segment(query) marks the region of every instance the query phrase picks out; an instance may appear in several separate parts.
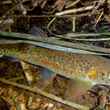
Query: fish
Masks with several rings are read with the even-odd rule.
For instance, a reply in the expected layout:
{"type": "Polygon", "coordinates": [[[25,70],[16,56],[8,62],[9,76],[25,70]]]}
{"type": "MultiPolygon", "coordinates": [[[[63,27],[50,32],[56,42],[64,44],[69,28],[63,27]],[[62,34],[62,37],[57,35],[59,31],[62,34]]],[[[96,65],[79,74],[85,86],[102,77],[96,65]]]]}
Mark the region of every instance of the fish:
{"type": "Polygon", "coordinates": [[[56,74],[60,75],[63,77],[79,81],[83,81],[88,82],[89,87],[91,87],[96,84],[109,84],[110,78],[110,60],[101,56],[87,54],[83,54],[71,53],[60,51],[50,49],[37,46],[32,46],[31,44],[21,43],[12,43],[6,44],[0,43],[0,55],[9,56],[11,56],[25,62],[27,62],[34,65],[38,65],[48,69],[52,71],[56,74]]]}

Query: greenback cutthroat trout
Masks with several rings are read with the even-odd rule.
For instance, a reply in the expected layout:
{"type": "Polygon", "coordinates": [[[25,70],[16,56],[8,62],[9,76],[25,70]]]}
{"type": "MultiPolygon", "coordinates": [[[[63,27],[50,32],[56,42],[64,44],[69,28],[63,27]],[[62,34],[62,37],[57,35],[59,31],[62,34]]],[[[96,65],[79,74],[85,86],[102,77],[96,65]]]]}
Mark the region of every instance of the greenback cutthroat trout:
{"type": "Polygon", "coordinates": [[[95,55],[79,54],[63,52],[49,49],[40,47],[36,47],[29,44],[21,43],[17,43],[13,44],[9,43],[10,44],[0,44],[0,55],[11,56],[15,57],[23,61],[29,62],[29,63],[41,66],[49,69],[58,74],[67,78],[76,79],[78,79],[88,81],[88,80],[96,83],[108,83],[110,79],[110,60],[100,56],[95,55]]]}

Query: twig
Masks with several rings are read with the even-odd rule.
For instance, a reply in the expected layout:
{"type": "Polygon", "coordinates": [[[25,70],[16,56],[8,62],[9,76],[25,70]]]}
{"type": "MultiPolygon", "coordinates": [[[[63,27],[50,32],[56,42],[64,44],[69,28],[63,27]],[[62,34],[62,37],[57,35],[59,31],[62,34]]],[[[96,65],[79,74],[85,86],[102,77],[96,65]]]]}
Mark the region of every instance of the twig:
{"type": "MultiPolygon", "coordinates": [[[[78,14],[66,15],[58,16],[50,14],[51,15],[24,15],[26,16],[20,15],[13,15],[13,17],[18,18],[22,17],[27,18],[27,17],[30,18],[47,18],[52,17],[65,18],[73,17],[73,15],[76,17],[88,16],[90,13],[91,12],[84,12],[86,13],[78,14]]],[[[95,15],[100,13],[98,12],[96,12],[95,15]]]]}
{"type": "Polygon", "coordinates": [[[56,17],[55,17],[48,23],[47,28],[48,32],[51,34],[56,36],[57,35],[53,33],[50,29],[50,27],[55,20],[56,20],[56,17]]]}
{"type": "Polygon", "coordinates": [[[69,5],[65,7],[66,9],[69,8],[73,7],[75,5],[81,1],[79,0],[77,0],[75,1],[69,5]]]}
{"type": "Polygon", "coordinates": [[[110,38],[88,38],[90,39],[84,38],[86,39],[78,38],[74,38],[74,40],[81,41],[88,41],[92,42],[92,41],[96,42],[103,41],[110,41],[110,38]]]}
{"type": "Polygon", "coordinates": [[[9,79],[11,81],[16,81],[20,80],[24,78],[23,76],[18,76],[20,77],[17,77],[9,79]]]}
{"type": "Polygon", "coordinates": [[[66,11],[59,12],[54,15],[58,16],[61,16],[67,14],[72,14],[80,12],[92,10],[94,7],[92,4],[91,6],[83,7],[76,9],[64,10],[66,11]]]}
{"type": "Polygon", "coordinates": [[[64,38],[66,38],[70,39],[74,38],[87,37],[94,37],[92,36],[96,37],[97,35],[97,37],[104,36],[110,36],[110,32],[100,32],[98,33],[68,33],[64,35],[63,34],[64,38]]]}
{"type": "Polygon", "coordinates": [[[12,4],[12,1],[10,0],[6,0],[8,1],[3,1],[0,3],[4,5],[8,4],[12,4]]]}
{"type": "Polygon", "coordinates": [[[105,33],[107,32],[103,33],[85,33],[87,34],[83,33],[78,33],[80,34],[76,33],[69,33],[63,37],[62,38],[73,40],[82,41],[92,41],[90,42],[94,41],[98,42],[99,41],[110,41],[110,37],[107,37],[103,38],[105,37],[101,38],[79,38],[82,37],[92,37],[96,36],[94,37],[106,36],[110,36],[110,32],[105,33]]]}
{"type": "Polygon", "coordinates": [[[33,74],[32,76],[32,72],[30,68],[30,65],[25,62],[21,61],[20,62],[24,72],[24,75],[28,83],[28,84],[32,84],[32,83],[34,79],[33,74]]]}
{"type": "MultiPolygon", "coordinates": [[[[68,52],[74,53],[89,54],[104,55],[110,55],[110,50],[102,47],[92,46],[81,43],[68,42],[66,41],[60,40],[61,38],[60,39],[58,38],[52,37],[48,38],[44,38],[38,37],[37,38],[33,36],[28,34],[23,34],[10,32],[6,33],[8,32],[0,32],[0,38],[4,38],[5,40],[3,41],[4,40],[0,40],[1,41],[0,44],[4,43],[6,43],[4,44],[9,43],[7,44],[12,43],[10,44],[15,43],[24,43],[28,45],[29,45],[29,44],[38,46],[47,48],[55,50],[59,50],[65,52],[65,51],[68,52]],[[11,40],[7,41],[6,41],[7,38],[11,40]]],[[[106,35],[104,36],[108,35],[109,37],[110,33],[109,32],[107,33],[98,33],[93,35],[98,36],[104,35],[102,36],[106,35]]],[[[64,37],[65,36],[62,36],[62,40],[64,37]]],[[[81,35],[84,36],[84,34],[81,35]]],[[[89,34],[88,35],[89,37],[89,34]]]]}
{"type": "Polygon", "coordinates": [[[63,99],[54,95],[47,93],[43,91],[38,88],[34,89],[28,86],[19,84],[14,82],[12,82],[2,78],[0,78],[0,82],[2,82],[2,83],[17,87],[28,91],[32,92],[36,94],[38,94],[42,96],[46,97],[50,99],[61,103],[65,105],[67,105],[73,108],[75,108],[79,110],[89,110],[89,107],[88,107],[74,103],[63,99]]]}
{"type": "Polygon", "coordinates": [[[72,31],[75,32],[76,28],[76,17],[74,15],[72,18],[72,25],[73,23],[72,31]]]}
{"type": "Polygon", "coordinates": [[[92,13],[92,14],[95,13],[98,8],[103,4],[104,4],[106,0],[99,0],[98,4],[96,4],[98,5],[94,7],[92,13]]]}
{"type": "Polygon", "coordinates": [[[103,11],[102,11],[99,16],[97,20],[96,19],[95,27],[101,19],[104,13],[103,11]]]}

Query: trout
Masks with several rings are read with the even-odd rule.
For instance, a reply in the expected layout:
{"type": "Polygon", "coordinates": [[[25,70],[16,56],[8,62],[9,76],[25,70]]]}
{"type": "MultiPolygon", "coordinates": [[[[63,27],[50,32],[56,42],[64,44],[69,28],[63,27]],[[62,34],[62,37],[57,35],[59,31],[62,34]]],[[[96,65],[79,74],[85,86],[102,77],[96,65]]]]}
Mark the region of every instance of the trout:
{"type": "Polygon", "coordinates": [[[81,54],[71,53],[59,51],[49,49],[40,47],[33,46],[29,44],[23,43],[10,43],[8,44],[0,44],[0,55],[11,56],[23,61],[28,62],[31,64],[38,65],[46,68],[52,71],[57,74],[58,74],[67,78],[74,79],[74,80],[76,79],[85,81],[89,81],[91,86],[90,87],[95,84],[100,83],[108,84],[110,79],[110,60],[101,56],[86,54],[81,54]]]}

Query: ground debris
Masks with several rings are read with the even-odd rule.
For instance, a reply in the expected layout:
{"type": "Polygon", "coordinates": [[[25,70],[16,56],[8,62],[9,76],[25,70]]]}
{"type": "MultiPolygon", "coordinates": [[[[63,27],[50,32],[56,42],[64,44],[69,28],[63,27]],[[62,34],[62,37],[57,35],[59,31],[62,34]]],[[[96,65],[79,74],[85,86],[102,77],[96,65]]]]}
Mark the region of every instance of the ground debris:
{"type": "MultiPolygon", "coordinates": [[[[35,73],[31,75],[34,75],[34,79],[32,83],[28,83],[27,79],[25,77],[24,72],[20,72],[23,71],[21,67],[20,69],[20,64],[19,65],[16,69],[15,64],[19,62],[20,61],[15,62],[8,60],[8,64],[7,61],[5,61],[4,65],[2,60],[1,64],[3,64],[1,68],[0,66],[0,68],[4,70],[4,66],[9,65],[11,65],[6,68],[10,67],[9,68],[9,69],[14,71],[13,72],[12,74],[10,71],[8,71],[3,75],[1,77],[6,79],[12,82],[15,82],[20,84],[27,85],[37,90],[37,88],[51,94],[57,95],[55,96],[62,98],[66,100],[66,99],[70,100],[69,96],[67,96],[71,93],[68,93],[69,90],[67,87],[69,83],[69,80],[64,79],[66,78],[60,78],[62,77],[58,76],[52,79],[48,80],[44,79],[41,72],[42,70],[42,68],[41,67],[37,68],[31,66],[30,70],[32,70],[31,72],[35,73]],[[19,72],[17,72],[17,76],[13,76],[13,75],[15,71],[15,74],[19,67],[19,72]],[[5,74],[6,74],[11,77],[6,77],[5,74]],[[66,93],[67,88],[68,89],[68,90],[66,93]]],[[[12,110],[15,108],[23,108],[27,110],[31,108],[33,110],[37,108],[45,110],[46,109],[50,110],[58,109],[67,110],[65,109],[69,107],[67,106],[65,105],[41,96],[38,93],[37,95],[30,91],[31,92],[27,92],[25,89],[21,88],[21,89],[15,86],[16,87],[10,85],[10,86],[4,83],[0,83],[0,96],[2,96],[11,106],[12,110]],[[38,104],[34,104],[36,103],[36,100],[38,104]]],[[[75,98],[74,98],[70,101],[75,101],[75,98]]],[[[75,110],[71,107],[68,108],[72,109],[75,110]]],[[[75,95],[73,94],[71,94],[71,95],[75,95]]],[[[77,103],[79,103],[78,100],[77,103]]],[[[72,93],[72,91],[70,92],[72,93]]],[[[80,104],[82,104],[81,102],[80,104]]],[[[74,85],[73,86],[74,88],[74,85]]]]}
{"type": "MultiPolygon", "coordinates": [[[[15,32],[26,33],[34,35],[36,37],[50,37],[52,36],[60,38],[62,41],[65,40],[68,42],[74,42],[88,44],[106,48],[110,49],[110,40],[100,40],[102,38],[104,39],[110,36],[110,35],[106,36],[105,35],[97,36],[94,33],[103,33],[110,32],[110,0],[2,0],[0,2],[0,6],[2,10],[0,10],[0,31],[15,32]],[[75,36],[73,32],[80,33],[87,33],[89,32],[94,34],[93,36],[75,36]],[[59,35],[63,36],[61,39],[59,35]],[[94,41],[90,41],[91,38],[94,41]],[[99,41],[97,41],[97,37],[98,39],[99,41]],[[66,38],[63,37],[66,36],[66,38]]],[[[84,85],[75,85],[73,81],[64,78],[60,76],[55,76],[49,79],[45,79],[43,75],[43,68],[38,66],[38,67],[28,64],[24,64],[18,60],[8,57],[2,57],[0,60],[0,78],[4,78],[10,81],[25,85],[34,88],[39,88],[44,91],[55,95],[65,100],[68,100],[80,104],[88,106],[93,110],[110,110],[110,90],[109,86],[103,85],[97,85],[89,91],[84,91],[84,85]],[[25,67],[25,70],[22,68],[25,67]]],[[[10,86],[0,82],[0,109],[3,110],[5,105],[5,109],[16,110],[76,110],[73,108],[49,99],[34,93],[27,91],[23,89],[19,89],[16,87],[10,86]]]]}

